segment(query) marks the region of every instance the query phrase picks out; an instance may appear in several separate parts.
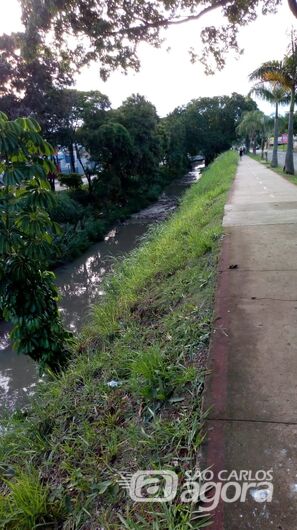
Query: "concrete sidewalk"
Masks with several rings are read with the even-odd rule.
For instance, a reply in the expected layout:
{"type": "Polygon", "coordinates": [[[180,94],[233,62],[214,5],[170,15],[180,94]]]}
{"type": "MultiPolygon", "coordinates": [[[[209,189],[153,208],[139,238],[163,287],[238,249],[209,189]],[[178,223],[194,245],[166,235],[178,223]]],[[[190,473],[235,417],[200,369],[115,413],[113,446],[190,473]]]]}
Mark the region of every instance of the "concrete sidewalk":
{"type": "Polygon", "coordinates": [[[230,200],[226,206],[224,219],[225,235],[222,252],[216,302],[216,318],[210,362],[211,375],[207,383],[206,404],[212,407],[208,424],[207,465],[214,465],[215,472],[225,469],[230,471],[251,470],[254,476],[257,471],[273,469],[273,480],[274,490],[272,502],[256,503],[257,489],[249,490],[246,503],[221,503],[215,513],[212,530],[297,530],[297,187],[249,157],[244,157],[240,163],[230,200]]]}

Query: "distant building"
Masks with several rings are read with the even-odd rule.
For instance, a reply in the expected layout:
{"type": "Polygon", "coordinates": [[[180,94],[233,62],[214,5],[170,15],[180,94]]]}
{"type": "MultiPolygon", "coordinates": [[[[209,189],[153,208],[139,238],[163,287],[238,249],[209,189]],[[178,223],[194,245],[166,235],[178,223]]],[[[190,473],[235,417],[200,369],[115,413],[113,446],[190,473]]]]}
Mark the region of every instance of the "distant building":
{"type": "MultiPolygon", "coordinates": [[[[286,133],[281,134],[283,135],[278,136],[278,145],[287,145],[288,143],[288,134],[286,133]]],[[[272,146],[274,145],[274,137],[270,137],[269,140],[269,145],[272,146]]],[[[294,136],[294,147],[296,147],[297,145],[297,136],[294,136]]]]}
{"type": "MultiPolygon", "coordinates": [[[[89,154],[83,147],[79,146],[81,160],[82,164],[79,162],[77,155],[76,150],[77,149],[73,148],[74,156],[75,172],[81,175],[84,174],[84,168],[88,168],[93,171],[95,168],[96,163],[92,161],[89,154]]],[[[60,173],[68,174],[72,172],[71,167],[69,149],[61,147],[57,152],[55,156],[55,159],[58,165],[60,173]]]]}

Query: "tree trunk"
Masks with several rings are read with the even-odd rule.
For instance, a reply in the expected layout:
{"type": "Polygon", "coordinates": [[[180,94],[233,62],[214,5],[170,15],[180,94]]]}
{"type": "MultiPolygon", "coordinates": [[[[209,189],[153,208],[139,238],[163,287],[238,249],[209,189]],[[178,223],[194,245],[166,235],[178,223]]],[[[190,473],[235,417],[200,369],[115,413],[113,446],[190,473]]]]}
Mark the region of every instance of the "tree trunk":
{"type": "Polygon", "coordinates": [[[89,169],[87,169],[85,173],[86,178],[87,178],[89,194],[91,195],[92,193],[92,181],[91,174],[89,169]]]}
{"type": "Polygon", "coordinates": [[[247,154],[248,153],[250,152],[250,138],[251,137],[247,136],[245,142],[247,154]]]}
{"type": "Polygon", "coordinates": [[[84,174],[87,179],[88,183],[89,192],[90,196],[92,192],[92,182],[91,175],[88,168],[85,168],[82,162],[78,146],[75,142],[75,149],[77,157],[78,160],[83,170],[84,174]]]}
{"type": "Polygon", "coordinates": [[[294,175],[294,167],[293,144],[293,125],[294,115],[295,93],[295,87],[292,87],[291,92],[291,100],[289,113],[288,132],[288,142],[286,155],[285,162],[285,171],[286,173],[294,175]]]}
{"type": "Polygon", "coordinates": [[[264,153],[266,140],[264,136],[263,136],[261,140],[261,159],[264,159],[264,153]]]}
{"type": "Polygon", "coordinates": [[[256,150],[257,140],[256,134],[253,138],[253,154],[256,154],[256,150]]]}
{"type": "Polygon", "coordinates": [[[92,192],[92,183],[91,174],[88,168],[83,165],[79,150],[78,145],[74,143],[76,155],[78,160],[80,164],[83,169],[84,174],[88,182],[89,192],[90,196],[92,192]]]}
{"type": "Polygon", "coordinates": [[[51,172],[48,176],[48,178],[50,185],[52,191],[55,192],[55,182],[56,174],[52,173],[51,172]]]}
{"type": "Polygon", "coordinates": [[[271,163],[271,167],[277,167],[278,165],[278,102],[276,102],[275,112],[274,127],[274,138],[273,151],[271,163]]]}
{"type": "Polygon", "coordinates": [[[71,173],[75,173],[76,172],[75,163],[74,151],[73,147],[73,143],[71,143],[68,148],[69,152],[70,160],[70,169],[71,173]]]}
{"type": "Polygon", "coordinates": [[[75,150],[77,157],[78,160],[82,168],[84,173],[86,172],[85,168],[82,162],[79,150],[77,143],[73,144],[75,145],[75,150]]]}

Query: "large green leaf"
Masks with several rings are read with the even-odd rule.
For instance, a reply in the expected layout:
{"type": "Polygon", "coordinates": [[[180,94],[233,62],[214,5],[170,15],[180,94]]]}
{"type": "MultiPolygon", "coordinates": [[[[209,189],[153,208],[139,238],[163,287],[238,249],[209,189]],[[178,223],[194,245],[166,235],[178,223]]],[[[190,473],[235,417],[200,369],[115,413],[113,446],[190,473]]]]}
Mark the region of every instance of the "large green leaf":
{"type": "Polygon", "coordinates": [[[65,332],[61,323],[57,304],[58,295],[53,276],[44,271],[49,257],[52,252],[53,236],[59,232],[58,226],[51,221],[47,209],[54,206],[55,200],[47,179],[47,174],[56,170],[50,158],[53,154],[53,148],[39,135],[40,127],[34,119],[20,118],[10,122],[5,114],[0,113],[0,170],[5,186],[0,188],[0,306],[3,317],[11,322],[13,328],[11,336],[14,346],[18,352],[28,355],[40,363],[41,370],[47,365],[56,371],[65,361],[65,352],[68,347],[69,334],[65,332]]]}

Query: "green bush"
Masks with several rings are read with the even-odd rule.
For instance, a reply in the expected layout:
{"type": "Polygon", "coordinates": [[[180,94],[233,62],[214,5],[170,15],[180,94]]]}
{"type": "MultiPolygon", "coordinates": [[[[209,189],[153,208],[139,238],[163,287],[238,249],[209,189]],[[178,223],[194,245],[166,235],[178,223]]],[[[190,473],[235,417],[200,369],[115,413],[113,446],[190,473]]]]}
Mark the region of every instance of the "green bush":
{"type": "Polygon", "coordinates": [[[91,242],[95,242],[99,240],[103,239],[104,236],[107,229],[107,223],[103,220],[92,218],[88,218],[85,222],[84,228],[86,232],[87,236],[91,242]]]}
{"type": "Polygon", "coordinates": [[[82,185],[82,178],[80,174],[74,173],[65,174],[61,173],[60,175],[59,173],[58,179],[61,185],[64,185],[71,189],[77,189],[81,187],[82,185]]]}
{"type": "Polygon", "coordinates": [[[75,201],[84,207],[91,206],[97,207],[102,204],[103,201],[99,201],[97,197],[94,195],[90,195],[88,191],[88,190],[83,187],[76,189],[70,189],[69,192],[69,196],[75,201]]]}
{"type": "Polygon", "coordinates": [[[55,201],[54,205],[48,208],[48,212],[52,220],[59,223],[69,223],[74,224],[84,217],[85,213],[84,208],[75,200],[70,196],[69,192],[65,191],[60,191],[62,192],[55,193],[55,201]]]}
{"type": "Polygon", "coordinates": [[[156,201],[160,195],[162,191],[162,187],[160,185],[156,184],[149,188],[145,194],[145,197],[150,201],[156,201]]]}
{"type": "Polygon", "coordinates": [[[63,227],[62,235],[56,237],[55,243],[56,249],[52,259],[53,263],[63,263],[79,256],[93,243],[102,240],[107,229],[107,223],[103,220],[97,219],[93,217],[87,217],[80,220],[75,224],[66,223],[63,227]]]}

